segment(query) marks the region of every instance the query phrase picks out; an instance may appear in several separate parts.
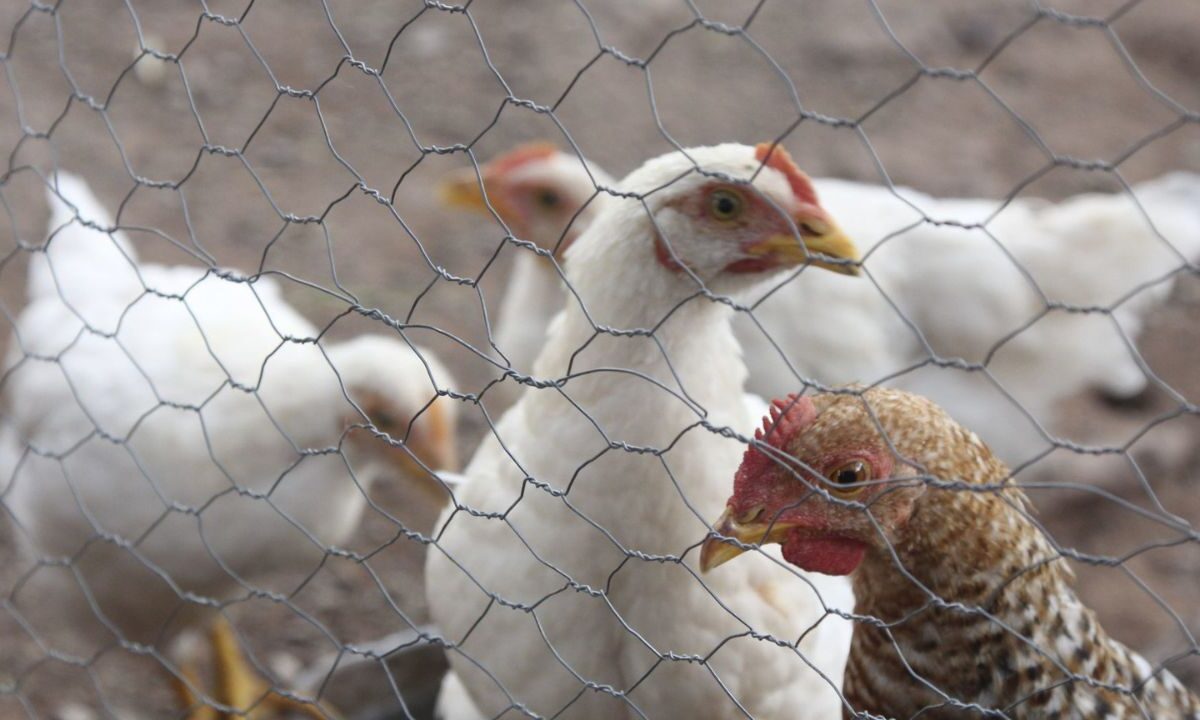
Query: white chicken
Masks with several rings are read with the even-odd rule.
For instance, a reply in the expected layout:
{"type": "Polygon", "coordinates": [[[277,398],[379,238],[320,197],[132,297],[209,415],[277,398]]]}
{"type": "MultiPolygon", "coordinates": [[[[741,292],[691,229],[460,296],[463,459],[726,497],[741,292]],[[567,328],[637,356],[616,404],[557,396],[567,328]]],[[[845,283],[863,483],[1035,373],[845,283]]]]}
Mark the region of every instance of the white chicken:
{"type": "MultiPolygon", "coordinates": [[[[81,179],[59,172],[56,191],[47,190],[52,211],[48,244],[30,260],[27,306],[17,320],[2,380],[4,428],[0,435],[0,496],[30,554],[43,564],[17,593],[16,602],[55,607],[53,623],[36,631],[55,648],[87,659],[122,639],[169,648],[170,641],[216,606],[261,591],[292,592],[357,525],[373,480],[400,469],[426,489],[443,493],[427,469],[454,466],[456,403],[438,395],[453,379],[432,354],[391,336],[366,336],[323,348],[317,330],[286,304],[275,282],[207,268],[138,264],[133,248],[81,179]]],[[[236,708],[263,698],[256,690],[247,697],[217,699],[236,708]]],[[[180,680],[186,669],[167,668],[180,680]]]]}
{"type": "MultiPolygon", "coordinates": [[[[1079,196],[1057,204],[1025,198],[1012,201],[937,199],[912,190],[830,179],[813,180],[824,207],[842,220],[847,233],[869,248],[864,261],[868,281],[806,271],[782,287],[771,287],[745,301],[754,310],[733,324],[750,370],[748,389],[768,397],[794,390],[805,379],[829,386],[852,382],[883,383],[929,396],[978,433],[1011,465],[1026,461],[1051,447],[1038,424],[1052,432],[1057,402],[1092,385],[1120,398],[1138,394],[1149,382],[1138,355],[1130,346],[1143,326],[1146,313],[1165,298],[1180,267],[1200,256],[1200,175],[1179,173],[1133,187],[1133,194],[1079,196]],[[797,322],[797,308],[821,307],[821,312],[797,322]],[[1072,312],[1077,308],[1111,308],[1113,314],[1072,312]]],[[[542,245],[561,234],[574,209],[595,192],[596,167],[587,172],[572,153],[542,154],[517,165],[524,175],[537,177],[539,189],[575,203],[538,220],[539,207],[522,198],[528,186],[512,183],[505,156],[485,166],[483,175],[489,198],[509,198],[493,206],[511,227],[530,233],[526,238],[542,245]]],[[[537,283],[513,281],[497,321],[496,336],[541,345],[534,307],[558,307],[565,298],[559,278],[550,271],[537,283]],[[524,336],[508,331],[519,326],[524,336]]],[[[445,197],[461,207],[482,207],[478,184],[451,178],[445,197]]],[[[500,343],[505,354],[534,352],[500,343]]]]}
{"type": "Polygon", "coordinates": [[[813,266],[851,273],[856,250],[817,201],[806,178],[780,148],[725,145],[673,153],[648,162],[619,185],[624,197],[611,197],[568,252],[567,277],[578,296],[552,322],[534,374],[554,386],[528,389],[497,425],[471,461],[452,507],[439,522],[426,566],[432,617],[448,640],[454,677],[447,687],[465,686],[484,718],[519,712],[566,718],[696,717],[824,718],[836,715],[850,626],[837,612],[854,603],[845,583],[800,575],[761,553],[747,569],[698,578],[695,549],[708,532],[705,509],[719,510],[732,472],[745,448],[730,430],[752,428],[743,393],[745,370],[730,324],[730,307],[705,293],[740,293],[778,272],[811,259],[795,236],[798,227],[808,250],[824,254],[813,266]]]}

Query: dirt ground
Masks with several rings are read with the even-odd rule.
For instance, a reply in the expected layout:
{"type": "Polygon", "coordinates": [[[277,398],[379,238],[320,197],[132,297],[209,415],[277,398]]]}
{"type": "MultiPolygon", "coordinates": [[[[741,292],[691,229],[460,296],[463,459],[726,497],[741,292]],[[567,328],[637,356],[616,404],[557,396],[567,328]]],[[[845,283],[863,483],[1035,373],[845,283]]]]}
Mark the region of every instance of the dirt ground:
{"type": "MultiPolygon", "coordinates": [[[[487,343],[477,290],[437,278],[431,263],[458,277],[477,278],[489,308],[501,297],[511,256],[500,229],[436,205],[435,179],[468,158],[420,150],[470,144],[482,160],[528,138],[573,139],[583,153],[619,175],[673,146],[777,139],[797,123],[797,97],[807,112],[854,123],[801,122],[783,142],[809,173],[876,182],[885,180],[941,195],[1062,197],[1081,191],[1118,189],[1112,174],[1076,166],[1119,160],[1120,175],[1131,184],[1172,170],[1200,170],[1200,14],[1191,0],[864,1],[476,0],[465,14],[414,1],[220,0],[63,0],[54,12],[9,0],[0,9],[0,196],[0,339],[23,304],[25,245],[43,241],[47,215],[39,176],[55,164],[84,176],[129,231],[143,259],[290,273],[286,297],[319,325],[330,322],[346,305],[318,288],[340,287],[367,308],[443,329],[480,348],[487,343]],[[138,56],[139,35],[147,47],[182,58],[178,64],[138,56]],[[138,186],[134,178],[184,184],[179,191],[138,186]],[[396,213],[357,188],[359,182],[391,199],[396,213]],[[745,36],[721,31],[753,19],[745,36]],[[1046,172],[1052,155],[1073,161],[1046,172]],[[554,108],[554,117],[528,109],[530,103],[554,108]],[[370,73],[343,61],[350,52],[370,73]],[[324,220],[287,224],[284,216],[324,220]]],[[[1045,524],[1062,546],[1095,556],[1126,558],[1116,565],[1075,562],[1083,595],[1114,635],[1158,662],[1189,652],[1170,668],[1200,691],[1200,545],[1193,541],[1136,552],[1179,535],[1113,501],[1086,494],[1034,493],[1045,524]]],[[[257,657],[281,678],[348,643],[366,643],[427,619],[420,578],[424,546],[397,535],[396,522],[369,512],[351,546],[376,552],[366,564],[334,559],[291,601],[331,631],[325,638],[296,611],[266,600],[238,604],[229,613],[257,657]]],[[[117,649],[84,670],[49,657],[11,611],[26,565],[13,546],[9,517],[0,511],[0,717],[93,718],[100,698],[120,718],[177,717],[152,661],[117,649]]],[[[1200,528],[1200,419],[1185,416],[1159,423],[1131,452],[1164,509],[1200,528]]],[[[1200,278],[1185,277],[1138,342],[1148,365],[1184,398],[1199,403],[1200,278]]],[[[1090,395],[1074,398],[1062,408],[1062,430],[1076,438],[1128,438],[1178,405],[1162,390],[1122,407],[1090,395]]],[[[1127,459],[1081,457],[1057,451],[1024,477],[1097,483],[1138,507],[1153,508],[1127,459]]],[[[391,695],[382,672],[326,689],[349,716],[404,716],[375,702],[391,695]]],[[[477,392],[491,376],[486,364],[431,331],[411,335],[440,353],[468,392],[477,392]]],[[[375,499],[413,530],[428,531],[436,511],[383,484],[375,499]]],[[[484,430],[480,416],[468,410],[459,445],[467,457],[484,430]]],[[[381,329],[368,319],[336,321],[332,338],[381,329]]]]}

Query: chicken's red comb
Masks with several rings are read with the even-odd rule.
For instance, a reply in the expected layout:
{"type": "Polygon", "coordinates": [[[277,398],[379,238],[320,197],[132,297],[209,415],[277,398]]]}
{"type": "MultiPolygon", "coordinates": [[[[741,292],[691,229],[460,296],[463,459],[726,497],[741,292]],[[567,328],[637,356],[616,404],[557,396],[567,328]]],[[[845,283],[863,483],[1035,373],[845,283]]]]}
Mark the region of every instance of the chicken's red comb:
{"type": "MultiPolygon", "coordinates": [[[[794,394],[790,394],[785,398],[773,400],[769,409],[769,415],[763,419],[762,427],[756,430],[754,439],[783,453],[787,452],[786,447],[791,438],[808,426],[816,417],[816,409],[811,399],[794,394]]],[[[778,463],[754,444],[746,449],[741,468],[753,476],[778,463]]]]}
{"type": "Polygon", "coordinates": [[[816,194],[810,179],[796,164],[786,149],[781,145],[770,143],[758,143],[755,148],[756,159],[764,165],[780,172],[786,177],[796,198],[802,203],[811,205],[820,206],[816,194]]]}
{"type": "Polygon", "coordinates": [[[803,429],[815,419],[815,407],[810,399],[801,397],[793,393],[783,398],[772,400],[769,410],[769,416],[764,417],[762,428],[756,431],[755,438],[782,451],[786,441],[803,429]]]}
{"type": "Polygon", "coordinates": [[[546,159],[556,154],[560,151],[553,143],[546,141],[535,141],[522,144],[511,150],[497,157],[488,163],[489,169],[497,174],[505,174],[521,166],[533,161],[546,159]]]}

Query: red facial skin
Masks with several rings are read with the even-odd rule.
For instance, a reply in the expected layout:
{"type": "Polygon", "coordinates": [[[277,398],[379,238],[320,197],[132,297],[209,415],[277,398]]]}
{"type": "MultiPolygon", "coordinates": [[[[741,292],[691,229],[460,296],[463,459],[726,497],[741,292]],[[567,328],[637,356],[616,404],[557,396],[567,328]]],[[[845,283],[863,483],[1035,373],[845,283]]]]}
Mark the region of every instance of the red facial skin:
{"type": "Polygon", "coordinates": [[[736,274],[744,274],[759,273],[783,266],[786,263],[770,256],[764,256],[740,260],[732,263],[725,268],[725,272],[736,274]]]}
{"type": "MultiPolygon", "coordinates": [[[[794,235],[793,224],[800,229],[801,236],[810,235],[801,227],[809,217],[826,218],[827,214],[821,208],[810,209],[790,222],[784,213],[750,188],[722,182],[711,182],[676,205],[680,212],[704,222],[724,224],[741,238],[743,247],[749,247],[776,235],[794,235]],[[731,221],[722,221],[711,216],[711,196],[718,191],[737,193],[746,205],[739,219],[731,221]]],[[[787,264],[787,260],[769,255],[763,255],[738,260],[727,266],[724,271],[734,273],[748,273],[761,272],[787,264]]],[[[655,242],[655,256],[660,265],[673,272],[681,272],[683,268],[672,255],[664,240],[659,235],[655,242]]]]}
{"type": "MultiPolygon", "coordinates": [[[[548,211],[536,205],[538,193],[549,190],[556,192],[561,200],[563,206],[558,210],[565,221],[578,211],[578,207],[567,207],[571,200],[566,193],[555,187],[529,182],[511,182],[511,173],[529,164],[546,161],[558,155],[560,151],[550,142],[532,142],[520,146],[492,160],[484,167],[484,181],[493,197],[495,206],[505,220],[518,236],[527,238],[533,232],[529,218],[548,211]]],[[[554,251],[556,256],[561,258],[566,249],[579,235],[582,229],[574,222],[555,246],[544,248],[554,251]]]]}
{"type": "Polygon", "coordinates": [[[800,529],[792,531],[782,545],[783,556],[786,561],[806,571],[838,576],[851,574],[861,563],[868,547],[864,542],[848,538],[830,536],[826,537],[806,537],[800,529]]]}
{"type": "Polygon", "coordinates": [[[515,169],[530,162],[544,160],[556,155],[560,151],[550,142],[531,142],[522,145],[492,160],[488,165],[489,172],[494,172],[496,176],[503,176],[515,169]]]}
{"type": "Polygon", "coordinates": [[[766,166],[781,172],[787,179],[798,202],[802,205],[819,207],[819,203],[813,186],[809,177],[801,171],[785,148],[779,145],[773,145],[769,143],[758,143],[755,148],[756,158],[766,166]]]}
{"type": "MultiPolygon", "coordinates": [[[[877,541],[877,533],[864,512],[859,508],[831,501],[813,488],[822,488],[835,498],[840,497],[823,478],[826,474],[855,460],[862,460],[872,468],[872,480],[890,477],[893,466],[891,453],[879,447],[845,447],[816,458],[802,458],[810,469],[793,464],[794,472],[783,464],[794,442],[818,417],[811,399],[793,396],[773,402],[772,416],[756,434],[756,439],[778,452],[772,453],[750,446],[735,477],[733,494],[727,503],[736,518],[743,518],[757,507],[764,508],[753,522],[763,524],[784,523],[795,526],[782,542],[783,555],[787,561],[805,570],[834,575],[845,575],[855,571],[869,547],[877,541]]],[[[886,488],[881,484],[870,484],[846,500],[867,504],[886,488]]]]}
{"type": "Polygon", "coordinates": [[[540,213],[554,212],[562,219],[563,224],[570,223],[561,238],[556,238],[554,244],[544,249],[553,251],[556,257],[561,258],[566,250],[581,233],[584,228],[573,216],[579,211],[579,207],[568,207],[571,201],[564,192],[552,186],[538,183],[523,182],[503,185],[502,189],[507,205],[515,210],[514,217],[510,223],[520,236],[527,237],[532,234],[531,224],[526,220],[540,213]],[[551,212],[537,205],[539,194],[547,191],[554,192],[560,199],[560,206],[551,212]]]}
{"type": "MultiPolygon", "coordinates": [[[[744,239],[743,246],[748,247],[776,235],[790,236],[797,232],[803,237],[816,235],[808,227],[808,223],[815,220],[831,224],[828,214],[820,205],[810,179],[796,164],[784,147],[761,143],[756,146],[756,157],[763,165],[783,174],[792,190],[794,207],[790,209],[792,217],[790,221],[784,214],[785,209],[777,208],[751,188],[719,182],[710,183],[679,205],[680,211],[694,218],[716,223],[723,222],[710,216],[710,199],[713,192],[720,190],[735,192],[743,198],[746,207],[740,219],[729,223],[744,239]]],[[[771,255],[744,258],[732,263],[724,269],[731,273],[757,273],[794,263],[771,255]]],[[[683,270],[660,236],[655,242],[655,256],[660,265],[675,273],[683,270]]]]}

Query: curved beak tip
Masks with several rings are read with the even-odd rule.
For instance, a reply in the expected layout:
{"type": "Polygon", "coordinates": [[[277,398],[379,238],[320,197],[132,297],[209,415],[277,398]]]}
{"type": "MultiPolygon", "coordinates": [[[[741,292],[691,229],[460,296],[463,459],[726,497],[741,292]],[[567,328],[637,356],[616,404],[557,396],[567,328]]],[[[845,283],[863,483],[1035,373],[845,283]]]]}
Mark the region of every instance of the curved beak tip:
{"type": "Polygon", "coordinates": [[[701,547],[700,560],[700,572],[708,572],[743,553],[744,550],[720,537],[716,536],[711,536],[704,541],[701,547]]]}
{"type": "Polygon", "coordinates": [[[813,264],[835,273],[852,276],[857,276],[861,274],[860,265],[860,255],[856,243],[836,225],[830,225],[828,231],[820,235],[807,236],[803,239],[808,252],[823,255],[831,260],[814,259],[813,264]]]}
{"type": "Polygon", "coordinates": [[[412,458],[404,449],[397,449],[400,470],[413,478],[415,485],[420,492],[440,505],[445,503],[449,497],[437,471],[445,471],[456,472],[459,468],[455,434],[443,430],[416,436],[407,448],[416,459],[412,458]]]}
{"type": "Polygon", "coordinates": [[[781,265],[787,267],[810,265],[839,274],[854,276],[860,274],[860,257],[856,244],[840,229],[829,221],[798,223],[802,229],[799,238],[794,233],[776,234],[747,248],[749,256],[768,257],[773,258],[781,265]],[[812,227],[819,227],[820,231],[812,231],[812,227]]]}
{"type": "Polygon", "coordinates": [[[702,572],[707,572],[743,553],[743,549],[734,544],[729,543],[725,538],[736,537],[736,526],[733,519],[733,511],[727,506],[721,515],[713,525],[715,534],[710,534],[702,544],[700,555],[700,568],[702,572]]]}
{"type": "Polygon", "coordinates": [[[699,564],[702,572],[706,572],[746,552],[745,545],[764,545],[784,542],[789,534],[797,525],[791,522],[772,521],[768,524],[753,521],[741,524],[735,519],[733,510],[728,505],[719,519],[713,525],[714,529],[701,545],[699,564]],[[738,542],[731,543],[730,537],[738,542]]]}

